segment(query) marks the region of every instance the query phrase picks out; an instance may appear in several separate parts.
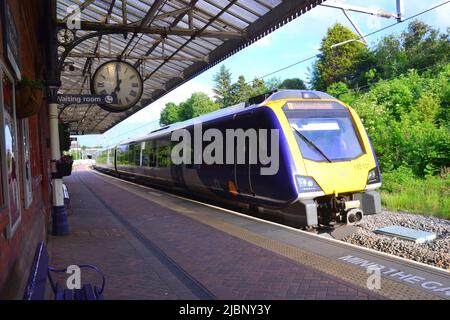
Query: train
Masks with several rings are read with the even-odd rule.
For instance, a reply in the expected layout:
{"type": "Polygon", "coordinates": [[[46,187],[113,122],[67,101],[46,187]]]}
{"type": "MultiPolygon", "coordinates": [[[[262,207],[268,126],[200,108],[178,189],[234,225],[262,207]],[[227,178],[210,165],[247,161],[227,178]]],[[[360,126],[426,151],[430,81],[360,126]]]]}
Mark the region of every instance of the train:
{"type": "Polygon", "coordinates": [[[371,141],[359,117],[353,108],[326,93],[312,90],[279,90],[250,99],[246,102],[155,130],[146,135],[99,151],[95,158],[94,169],[123,178],[183,193],[227,206],[238,207],[263,217],[277,217],[288,224],[307,229],[312,229],[322,226],[350,225],[360,222],[364,216],[381,212],[381,199],[377,189],[381,187],[381,172],[371,141]]]}

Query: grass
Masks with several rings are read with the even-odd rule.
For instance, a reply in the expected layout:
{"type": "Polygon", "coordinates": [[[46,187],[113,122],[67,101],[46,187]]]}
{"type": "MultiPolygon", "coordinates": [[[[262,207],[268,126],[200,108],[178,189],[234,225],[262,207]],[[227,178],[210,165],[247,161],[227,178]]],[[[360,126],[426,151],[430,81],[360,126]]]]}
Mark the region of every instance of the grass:
{"type": "Polygon", "coordinates": [[[389,210],[410,212],[427,215],[431,215],[442,218],[450,219],[450,177],[442,178],[435,176],[427,177],[423,179],[417,178],[397,172],[383,174],[383,185],[381,194],[382,200],[382,205],[389,210]]]}

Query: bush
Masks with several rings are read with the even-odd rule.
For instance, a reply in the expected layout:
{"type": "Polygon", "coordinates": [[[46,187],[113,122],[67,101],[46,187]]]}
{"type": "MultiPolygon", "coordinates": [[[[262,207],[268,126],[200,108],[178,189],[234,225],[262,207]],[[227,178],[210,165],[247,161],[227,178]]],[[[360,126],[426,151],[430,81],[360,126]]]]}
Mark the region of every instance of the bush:
{"type": "Polygon", "coordinates": [[[382,200],[382,205],[392,210],[405,211],[437,216],[443,218],[450,219],[450,179],[448,176],[443,178],[436,176],[429,176],[424,179],[414,177],[409,169],[402,167],[401,169],[383,175],[382,200]]]}
{"type": "Polygon", "coordinates": [[[395,192],[399,192],[402,190],[402,186],[409,183],[415,179],[415,177],[412,171],[409,167],[402,166],[390,172],[382,173],[382,190],[390,193],[395,192]]]}

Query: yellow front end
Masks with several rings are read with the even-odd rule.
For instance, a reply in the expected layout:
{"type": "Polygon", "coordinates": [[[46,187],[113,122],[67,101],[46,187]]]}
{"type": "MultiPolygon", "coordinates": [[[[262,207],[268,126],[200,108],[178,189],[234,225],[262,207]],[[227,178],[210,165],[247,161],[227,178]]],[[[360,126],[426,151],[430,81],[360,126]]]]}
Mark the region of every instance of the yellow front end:
{"type": "MultiPolygon", "coordinates": [[[[312,161],[303,158],[305,175],[316,177],[315,179],[326,195],[337,195],[344,193],[366,190],[368,175],[370,170],[376,167],[376,161],[366,132],[360,119],[354,110],[350,107],[346,106],[350,112],[359,136],[363,145],[363,150],[365,153],[356,159],[342,162],[325,163],[312,161]]],[[[296,150],[300,151],[298,145],[296,150]]]]}
{"type": "MultiPolygon", "coordinates": [[[[335,99],[291,99],[287,100],[275,100],[269,101],[265,104],[275,112],[279,120],[293,157],[296,169],[295,176],[307,179],[305,185],[311,180],[317,184],[318,188],[312,192],[307,192],[298,186],[300,200],[307,199],[314,200],[318,208],[326,211],[327,218],[325,220],[330,221],[340,215],[345,216],[348,206],[362,208],[365,194],[375,189],[381,185],[379,172],[377,166],[376,158],[373,152],[370,141],[359,117],[352,108],[335,99]],[[330,112],[331,106],[341,109],[340,112],[345,112],[350,120],[348,120],[354,130],[354,139],[358,138],[358,148],[360,152],[354,157],[347,159],[328,159],[326,149],[315,152],[321,154],[323,158],[313,159],[304,156],[306,147],[302,147],[298,140],[304,139],[304,146],[308,143],[308,148],[320,149],[320,144],[316,145],[307,135],[308,129],[295,128],[292,115],[297,107],[302,112],[316,112],[320,114],[321,110],[315,110],[316,105],[326,111],[330,112]],[[368,181],[370,171],[376,171],[377,176],[374,182],[368,181]]],[[[375,204],[368,211],[380,211],[381,205],[375,204]]],[[[380,202],[378,198],[374,200],[371,194],[370,202],[380,202]]],[[[297,122],[302,123],[302,117],[297,115],[297,122]]]]}

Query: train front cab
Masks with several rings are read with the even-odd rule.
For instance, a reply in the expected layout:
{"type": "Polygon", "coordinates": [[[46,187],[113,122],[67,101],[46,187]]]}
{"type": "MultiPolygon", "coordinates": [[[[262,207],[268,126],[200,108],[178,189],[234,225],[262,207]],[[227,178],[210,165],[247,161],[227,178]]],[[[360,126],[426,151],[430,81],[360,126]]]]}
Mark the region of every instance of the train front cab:
{"type": "Polygon", "coordinates": [[[307,226],[326,225],[333,225],[337,223],[353,224],[361,220],[364,214],[375,214],[381,212],[381,201],[379,193],[374,190],[381,186],[381,176],[376,157],[369,138],[360,119],[354,110],[350,107],[329,96],[321,98],[312,92],[314,98],[290,99],[281,99],[269,101],[264,103],[274,111],[279,119],[292,155],[293,166],[296,170],[294,177],[298,193],[298,198],[295,204],[288,209],[293,213],[299,214],[303,224],[307,226]]]}

